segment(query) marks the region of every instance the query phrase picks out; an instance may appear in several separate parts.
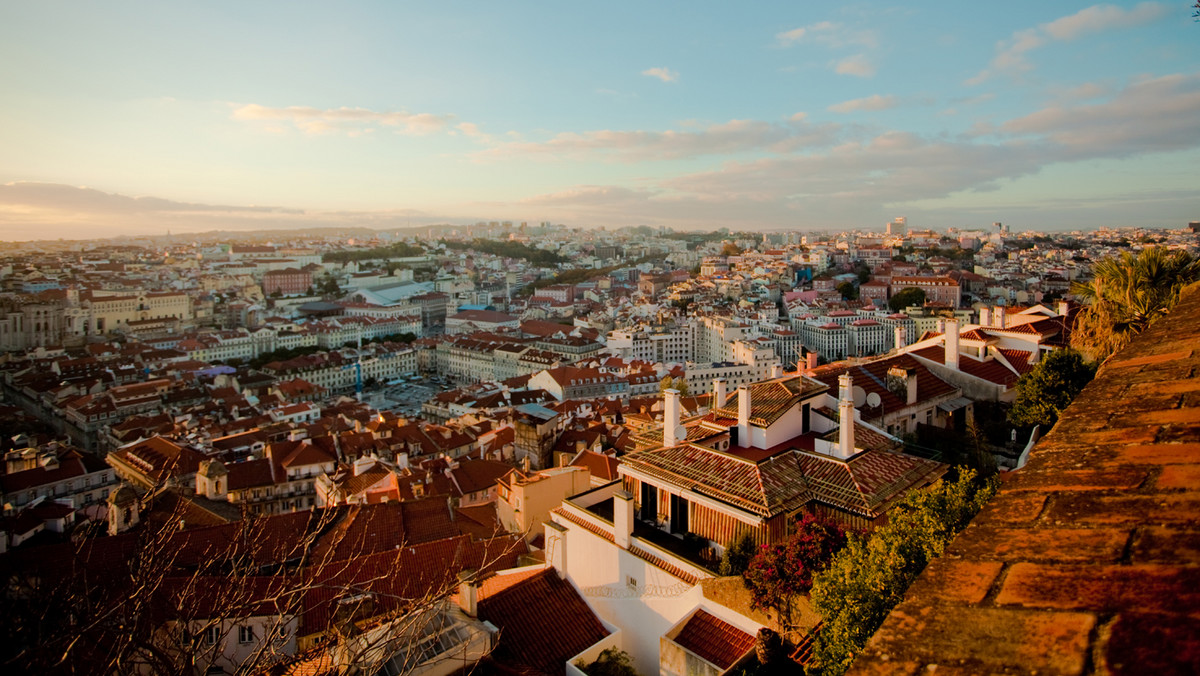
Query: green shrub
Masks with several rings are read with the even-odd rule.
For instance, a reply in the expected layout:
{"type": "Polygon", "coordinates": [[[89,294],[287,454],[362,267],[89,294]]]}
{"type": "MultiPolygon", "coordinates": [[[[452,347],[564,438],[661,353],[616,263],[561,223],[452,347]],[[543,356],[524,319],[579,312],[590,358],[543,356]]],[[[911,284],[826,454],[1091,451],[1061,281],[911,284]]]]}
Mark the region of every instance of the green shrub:
{"type": "Polygon", "coordinates": [[[850,535],[846,547],[837,553],[827,567],[815,577],[811,592],[812,607],[824,618],[808,669],[810,674],[837,675],[843,673],[890,612],[902,599],[910,584],[932,559],[940,556],[956,533],[962,530],[996,491],[996,479],[980,480],[972,470],[963,470],[956,481],[939,481],[926,490],[911,491],[889,514],[889,522],[868,535],[850,535]]]}

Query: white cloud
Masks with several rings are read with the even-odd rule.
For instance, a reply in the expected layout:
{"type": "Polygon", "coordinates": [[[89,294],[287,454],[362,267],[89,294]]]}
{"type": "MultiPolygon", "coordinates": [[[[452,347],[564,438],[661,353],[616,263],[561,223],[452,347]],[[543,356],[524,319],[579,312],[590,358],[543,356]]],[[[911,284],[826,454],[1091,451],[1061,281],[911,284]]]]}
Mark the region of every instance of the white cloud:
{"type": "Polygon", "coordinates": [[[840,27],[836,24],[828,21],[823,21],[803,27],[800,27],[779,33],[776,36],[777,41],[783,46],[789,46],[804,40],[806,36],[811,36],[823,33],[828,33],[840,27]]]}
{"type": "Polygon", "coordinates": [[[1152,151],[1164,151],[1194,146],[1200,141],[1200,74],[1184,75],[1175,74],[1136,82],[1106,102],[1071,106],[1054,105],[1000,125],[1000,131],[1013,135],[1032,136],[1055,145],[1072,157],[1116,157],[1152,151]]]}
{"type": "Polygon", "coordinates": [[[899,103],[897,98],[893,95],[880,95],[876,94],[868,97],[846,101],[841,103],[829,106],[828,110],[832,112],[847,113],[857,111],[879,111],[893,108],[899,103]]]}
{"type": "Polygon", "coordinates": [[[804,42],[814,42],[829,47],[842,47],[853,45],[875,47],[878,42],[876,34],[872,31],[848,29],[843,24],[827,21],[823,21],[777,33],[775,37],[778,45],[782,47],[789,47],[804,42]]]}
{"type": "Polygon", "coordinates": [[[789,117],[789,120],[793,122],[802,122],[807,119],[808,115],[806,112],[798,112],[789,117]]]}
{"type": "Polygon", "coordinates": [[[657,78],[663,82],[676,82],[679,77],[679,73],[671,70],[665,67],[655,67],[642,71],[641,75],[657,78]]]}
{"type": "Polygon", "coordinates": [[[576,133],[561,133],[544,142],[510,143],[499,145],[477,154],[480,159],[521,156],[554,159],[585,159],[599,157],[628,162],[677,159],[758,151],[793,152],[798,149],[831,145],[840,126],[833,124],[814,125],[794,117],[788,124],[775,124],[754,120],[734,120],[686,131],[599,130],[576,133]]]}
{"type": "Polygon", "coordinates": [[[1061,92],[1061,96],[1066,99],[1081,100],[1086,100],[1099,98],[1110,93],[1110,88],[1096,83],[1089,82],[1073,87],[1061,92]]]}
{"type": "MultiPolygon", "coordinates": [[[[971,212],[981,201],[971,194],[995,191],[1008,182],[1058,163],[1200,148],[1200,74],[1167,76],[1133,83],[1110,101],[1096,104],[1052,107],[953,140],[892,131],[792,153],[726,161],[711,169],[624,186],[591,184],[528,199],[521,204],[544,206],[560,217],[609,224],[672,224],[687,227],[715,227],[722,222],[755,222],[767,227],[817,227],[855,225],[892,217],[896,205],[925,204],[925,213],[944,217],[943,224],[954,224],[954,218],[997,220],[997,210],[1008,213],[1003,205],[971,212]]],[[[1139,217],[1130,206],[1130,223],[1152,221],[1162,209],[1145,207],[1139,217]]],[[[1176,194],[1172,209],[1181,211],[1189,202],[1176,194]]],[[[1036,203],[1026,211],[1036,223],[1036,203]]],[[[838,135],[851,135],[857,130],[846,126],[838,135]]],[[[1087,214],[1103,213],[1103,209],[1090,209],[1087,214]]]]}
{"type": "Polygon", "coordinates": [[[1155,2],[1143,2],[1129,10],[1113,5],[1096,5],[1083,9],[1076,13],[1042,25],[1041,27],[1045,33],[1057,40],[1072,40],[1088,34],[1116,28],[1122,28],[1151,22],[1166,16],[1169,9],[1167,5],[1155,2]]]}
{"type": "Polygon", "coordinates": [[[966,81],[966,85],[977,85],[998,74],[1018,74],[1031,70],[1033,66],[1026,57],[1028,53],[1052,41],[1070,41],[1083,36],[1108,30],[1136,26],[1151,22],[1166,16],[1169,9],[1167,5],[1155,2],[1144,2],[1128,10],[1112,5],[1095,5],[1036,27],[1017,31],[1008,39],[997,43],[997,52],[988,67],[966,81]]]}
{"type": "Polygon", "coordinates": [[[378,128],[388,128],[404,134],[425,134],[439,131],[448,125],[453,116],[422,113],[415,114],[402,111],[374,111],[369,109],[344,107],[331,109],[322,109],[305,106],[269,107],[256,104],[248,104],[235,109],[231,117],[238,120],[269,122],[289,122],[296,128],[308,134],[318,134],[342,131],[352,135],[360,134],[378,128]]]}
{"type": "Polygon", "coordinates": [[[875,67],[865,55],[859,54],[841,60],[836,63],[834,70],[837,74],[851,75],[859,77],[871,77],[875,75],[876,71],[875,67]]]}

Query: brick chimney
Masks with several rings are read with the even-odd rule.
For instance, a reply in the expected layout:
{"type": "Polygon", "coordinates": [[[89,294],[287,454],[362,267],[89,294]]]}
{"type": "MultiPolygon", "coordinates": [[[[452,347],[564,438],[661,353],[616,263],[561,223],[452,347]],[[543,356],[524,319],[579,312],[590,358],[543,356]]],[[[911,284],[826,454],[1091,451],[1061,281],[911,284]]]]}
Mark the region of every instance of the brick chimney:
{"type": "Polygon", "coordinates": [[[806,370],[810,371],[814,371],[818,364],[818,353],[810,351],[806,356],[806,370]]]}
{"type": "Polygon", "coordinates": [[[672,388],[664,391],[663,443],[665,447],[672,447],[677,445],[681,440],[677,438],[676,428],[680,426],[681,417],[680,410],[680,391],[672,388]]]}

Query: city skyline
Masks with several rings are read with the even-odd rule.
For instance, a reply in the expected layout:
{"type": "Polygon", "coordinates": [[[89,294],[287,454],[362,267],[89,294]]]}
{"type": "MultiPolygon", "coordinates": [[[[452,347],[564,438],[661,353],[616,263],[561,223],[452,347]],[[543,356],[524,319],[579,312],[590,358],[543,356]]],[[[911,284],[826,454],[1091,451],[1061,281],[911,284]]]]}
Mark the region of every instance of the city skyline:
{"type": "Polygon", "coordinates": [[[719,7],[614,5],[594,16],[586,8],[476,5],[455,12],[435,5],[364,3],[332,9],[318,5],[218,3],[202,7],[10,5],[0,10],[0,57],[9,65],[0,124],[0,239],[19,240],[319,226],[401,227],[500,219],[559,222],[578,227],[649,225],[688,229],[875,228],[902,214],[915,227],[982,227],[999,220],[1019,229],[1068,230],[1091,226],[1180,226],[1200,214],[1195,184],[1200,175],[1200,77],[1196,26],[1185,3],[1114,3],[1072,3],[966,6],[918,2],[885,8],[719,7]]]}

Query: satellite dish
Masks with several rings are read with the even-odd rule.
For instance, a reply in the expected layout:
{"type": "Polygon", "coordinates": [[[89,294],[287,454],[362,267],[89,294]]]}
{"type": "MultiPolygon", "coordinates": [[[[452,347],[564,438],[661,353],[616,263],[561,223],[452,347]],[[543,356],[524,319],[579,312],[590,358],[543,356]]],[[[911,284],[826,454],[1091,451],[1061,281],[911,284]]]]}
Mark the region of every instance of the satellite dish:
{"type": "Polygon", "coordinates": [[[674,431],[676,440],[680,442],[686,440],[687,434],[687,428],[682,425],[677,425],[674,431]]]}
{"type": "Polygon", "coordinates": [[[866,392],[859,386],[853,386],[852,393],[853,402],[855,407],[861,407],[866,401],[866,392]]]}
{"type": "Polygon", "coordinates": [[[878,407],[881,403],[881,399],[878,393],[872,392],[867,395],[866,399],[866,403],[868,407],[873,408],[878,407]]]}

